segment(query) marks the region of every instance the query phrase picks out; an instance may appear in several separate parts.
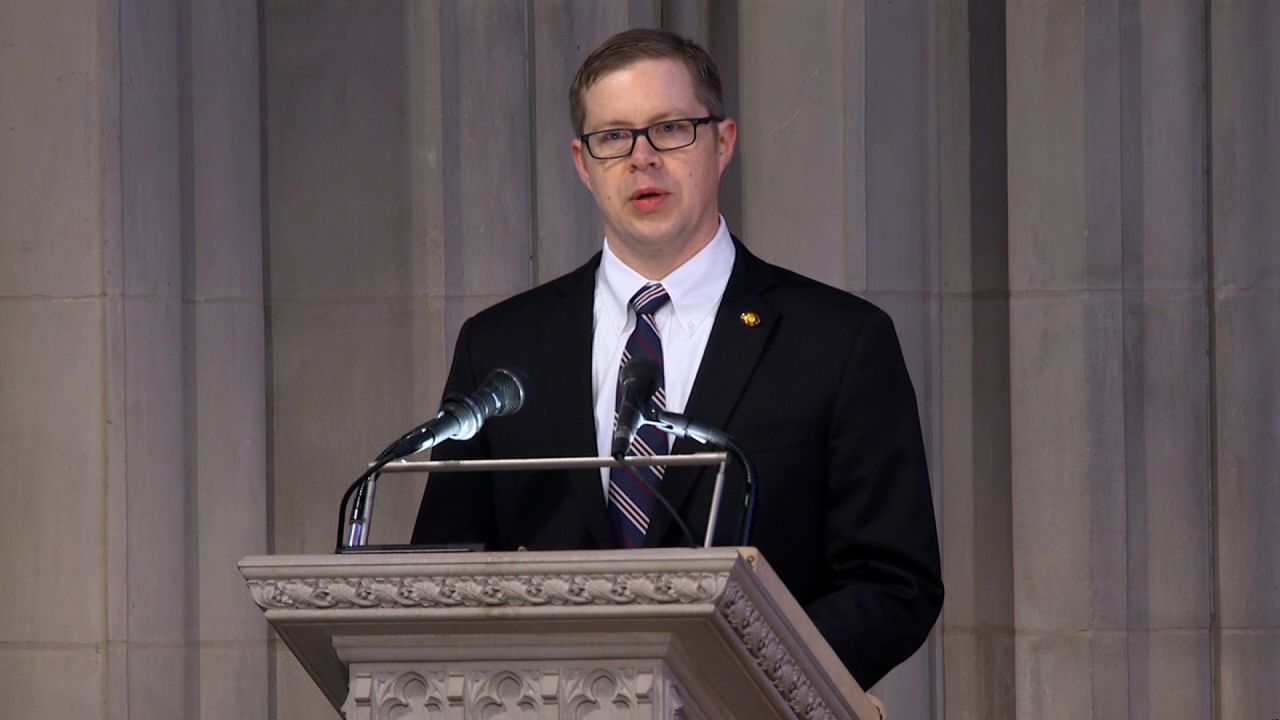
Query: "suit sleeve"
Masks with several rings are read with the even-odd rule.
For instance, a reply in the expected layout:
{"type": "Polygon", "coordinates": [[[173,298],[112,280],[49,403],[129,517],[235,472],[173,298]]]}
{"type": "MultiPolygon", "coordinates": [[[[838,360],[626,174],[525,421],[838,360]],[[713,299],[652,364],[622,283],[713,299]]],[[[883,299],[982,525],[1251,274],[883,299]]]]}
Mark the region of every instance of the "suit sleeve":
{"type": "MultiPolygon", "coordinates": [[[[491,478],[489,473],[436,473],[429,476],[410,542],[417,545],[470,544],[491,544],[495,535],[491,478]]],[[[471,392],[476,387],[477,373],[472,362],[472,320],[467,320],[460,331],[444,394],[471,392]]],[[[473,439],[463,442],[447,442],[432,450],[432,460],[459,460],[488,458],[489,454],[486,432],[482,429],[473,439]]]]}
{"type": "Polygon", "coordinates": [[[863,687],[870,687],[922,645],[940,612],[943,595],[935,521],[916,400],[891,320],[878,309],[855,337],[837,392],[827,445],[827,478],[823,544],[830,591],[806,605],[808,614],[863,687]]]}

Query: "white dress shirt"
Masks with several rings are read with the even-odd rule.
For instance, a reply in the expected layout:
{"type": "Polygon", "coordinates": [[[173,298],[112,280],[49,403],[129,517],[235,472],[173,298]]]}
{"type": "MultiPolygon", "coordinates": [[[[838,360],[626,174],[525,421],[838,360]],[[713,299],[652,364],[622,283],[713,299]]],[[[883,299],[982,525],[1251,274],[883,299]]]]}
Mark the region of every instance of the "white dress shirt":
{"type": "MultiPolygon", "coordinates": [[[[611,250],[606,237],[596,280],[593,317],[592,382],[598,453],[603,457],[610,455],[616,402],[616,387],[623,349],[634,327],[635,319],[628,304],[632,296],[644,285],[654,282],[662,283],[670,299],[654,316],[662,343],[666,408],[670,412],[683,413],[714,322],[714,318],[730,276],[736,253],[726,222],[721,216],[718,230],[706,247],[661,280],[649,280],[622,262],[611,250]]],[[[601,471],[604,498],[608,495],[609,469],[604,467],[601,471]]]]}

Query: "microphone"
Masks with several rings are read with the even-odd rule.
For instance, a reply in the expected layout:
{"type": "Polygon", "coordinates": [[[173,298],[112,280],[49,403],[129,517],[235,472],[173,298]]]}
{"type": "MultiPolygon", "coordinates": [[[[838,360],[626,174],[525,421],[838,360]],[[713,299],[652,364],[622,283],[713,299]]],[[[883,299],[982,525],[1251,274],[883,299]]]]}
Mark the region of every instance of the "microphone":
{"type": "Polygon", "coordinates": [[[645,413],[658,386],[661,369],[653,359],[645,356],[635,356],[620,370],[619,379],[622,395],[612,440],[611,453],[614,458],[620,461],[626,455],[635,434],[642,422],[645,413]]]}
{"type": "Polygon", "coordinates": [[[642,424],[654,425],[666,433],[678,437],[687,437],[701,444],[726,448],[734,444],[733,438],[723,431],[695,421],[683,415],[659,410],[652,407],[644,411],[642,424]]]}
{"type": "Polygon", "coordinates": [[[378,473],[386,464],[452,439],[471,439],[488,418],[512,414],[521,409],[526,398],[525,385],[528,379],[518,371],[497,368],[487,375],[479,388],[468,395],[452,394],[446,397],[437,416],[408,432],[380,453],[364,474],[349,487],[341,502],[337,552],[366,544],[370,525],[375,483],[378,473]],[[345,518],[347,505],[353,494],[349,519],[345,518]],[[345,546],[343,538],[344,524],[346,531],[345,546]]]}
{"type": "Polygon", "coordinates": [[[407,433],[382,452],[374,462],[381,464],[419,452],[448,440],[466,440],[472,438],[489,418],[513,414],[522,408],[526,398],[525,378],[521,372],[501,368],[490,371],[479,388],[467,395],[456,393],[446,396],[437,416],[407,433]]]}
{"type": "MultiPolygon", "coordinates": [[[[737,460],[744,472],[745,479],[743,506],[740,522],[739,545],[750,546],[758,491],[755,465],[734,438],[726,432],[695,421],[685,416],[651,407],[645,410],[643,424],[652,425],[669,434],[690,439],[705,445],[711,445],[725,449],[737,460]]],[[[718,508],[718,501],[713,499],[712,518],[708,526],[714,528],[714,518],[718,508]]]]}

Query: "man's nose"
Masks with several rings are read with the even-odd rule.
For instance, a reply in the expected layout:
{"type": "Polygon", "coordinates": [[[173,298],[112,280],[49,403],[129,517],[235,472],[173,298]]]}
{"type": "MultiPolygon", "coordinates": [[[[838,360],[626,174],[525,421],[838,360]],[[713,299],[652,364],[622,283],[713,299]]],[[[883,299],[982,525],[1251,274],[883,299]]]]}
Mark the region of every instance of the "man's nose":
{"type": "Polygon", "coordinates": [[[636,138],[635,146],[630,157],[632,165],[637,167],[642,166],[655,166],[659,164],[660,160],[660,154],[652,144],[647,135],[636,138]]]}

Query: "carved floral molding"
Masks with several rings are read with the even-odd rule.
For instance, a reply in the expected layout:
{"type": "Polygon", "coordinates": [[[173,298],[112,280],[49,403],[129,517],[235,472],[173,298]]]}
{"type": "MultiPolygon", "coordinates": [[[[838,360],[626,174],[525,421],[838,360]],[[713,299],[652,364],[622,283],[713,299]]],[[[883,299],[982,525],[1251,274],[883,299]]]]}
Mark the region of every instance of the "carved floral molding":
{"type": "Polygon", "coordinates": [[[713,602],[719,597],[727,582],[728,573],[645,573],[608,575],[537,575],[334,578],[284,578],[247,581],[254,602],[264,609],[430,608],[441,607],[489,607],[690,604],[713,602]]]}
{"type": "Polygon", "coordinates": [[[668,698],[655,697],[655,673],[654,669],[623,665],[577,668],[550,665],[537,669],[440,671],[421,668],[371,672],[355,669],[350,696],[343,710],[348,717],[376,720],[427,720],[431,718],[462,717],[540,720],[546,717],[582,718],[586,720],[634,720],[641,717],[684,718],[685,710],[678,683],[669,677],[663,686],[668,698]]]}
{"type": "Polygon", "coordinates": [[[834,715],[778,637],[746,595],[736,583],[728,583],[720,604],[721,614],[755,660],[756,664],[766,675],[797,717],[814,720],[834,720],[834,715]]]}

